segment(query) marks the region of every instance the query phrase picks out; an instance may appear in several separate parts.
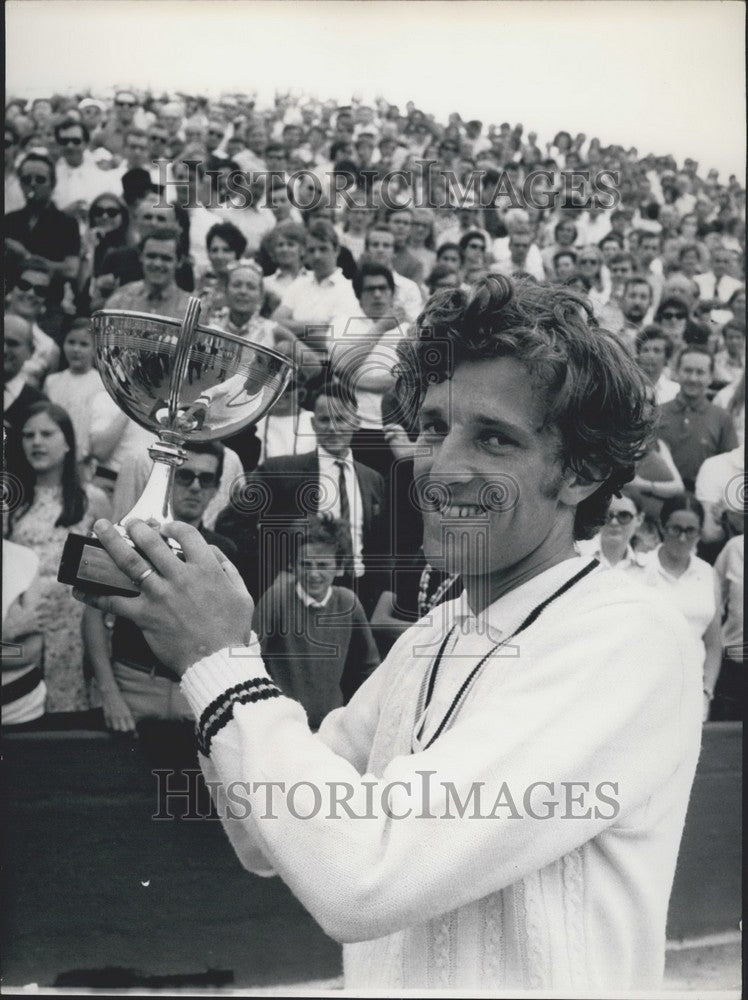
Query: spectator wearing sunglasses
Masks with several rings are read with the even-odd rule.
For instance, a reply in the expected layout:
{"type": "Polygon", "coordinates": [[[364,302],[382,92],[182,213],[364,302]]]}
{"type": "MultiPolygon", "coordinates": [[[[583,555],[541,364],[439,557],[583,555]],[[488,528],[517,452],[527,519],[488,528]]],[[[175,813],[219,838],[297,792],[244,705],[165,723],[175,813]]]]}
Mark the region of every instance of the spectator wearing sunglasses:
{"type": "Polygon", "coordinates": [[[124,147],[126,134],[136,124],[136,115],[139,105],[136,95],[130,91],[118,91],[115,96],[112,112],[103,128],[94,137],[94,145],[101,145],[117,156],[122,154],[124,147]]]}
{"type": "MultiPolygon", "coordinates": [[[[111,634],[111,654],[104,615],[88,607],[84,615],[83,629],[84,641],[98,682],[106,726],[113,731],[132,731],[140,720],[149,718],[170,719],[191,718],[190,710],[184,697],[179,690],[178,677],[165,668],[155,656],[138,628],[125,619],[115,618],[111,634]]],[[[218,441],[188,444],[184,464],[176,470],[172,495],[174,519],[195,526],[207,541],[218,548],[233,562],[237,559],[236,547],[229,539],[206,528],[203,523],[203,514],[216,493],[223,471],[224,448],[218,441]]]]}
{"type": "Polygon", "coordinates": [[[582,555],[597,558],[603,569],[625,570],[631,567],[640,569],[644,566],[643,555],[632,547],[632,541],[642,523],[643,515],[635,500],[626,495],[618,497],[613,495],[606,517],[605,523],[594,538],[578,542],[577,546],[582,555]]]}
{"type": "Polygon", "coordinates": [[[45,259],[56,281],[75,281],[78,276],[81,240],[77,221],[58,209],[52,200],[56,182],[56,171],[52,160],[45,154],[32,152],[25,155],[19,166],[18,176],[26,202],[24,207],[5,216],[5,245],[23,258],[33,255],[45,259]]]}
{"type": "Polygon", "coordinates": [[[644,569],[630,572],[644,584],[657,589],[669,596],[673,603],[684,615],[694,638],[701,648],[701,661],[703,665],[704,721],[707,717],[722,659],[721,614],[721,599],[714,571],[709,564],[695,555],[696,546],[700,538],[704,522],[704,509],[690,492],[666,501],[663,505],[660,518],[663,541],[658,547],[644,557],[644,569]]]}
{"type": "Polygon", "coordinates": [[[45,261],[40,258],[28,257],[17,280],[8,297],[8,311],[31,324],[33,343],[33,352],[23,365],[22,372],[25,382],[40,390],[47,375],[58,370],[60,362],[60,349],[53,339],[45,333],[39,325],[39,320],[43,316],[50,293],[51,273],[45,261]]]}
{"type": "Polygon", "coordinates": [[[83,123],[72,119],[65,119],[54,127],[55,138],[61,154],[56,164],[57,180],[53,197],[55,204],[64,211],[77,217],[87,212],[88,207],[96,197],[106,192],[118,195],[120,188],[120,180],[115,171],[104,170],[99,167],[88,147],[90,138],[89,130],[83,123]]]}

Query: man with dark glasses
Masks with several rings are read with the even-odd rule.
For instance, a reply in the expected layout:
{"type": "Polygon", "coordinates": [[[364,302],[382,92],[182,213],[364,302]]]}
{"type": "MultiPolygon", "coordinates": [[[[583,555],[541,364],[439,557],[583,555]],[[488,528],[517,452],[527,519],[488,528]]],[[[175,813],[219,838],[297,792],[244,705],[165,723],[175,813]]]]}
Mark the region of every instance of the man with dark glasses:
{"type": "Polygon", "coordinates": [[[84,214],[90,203],[100,194],[107,192],[118,196],[121,190],[120,178],[117,172],[100,168],[94,159],[89,147],[90,134],[86,125],[73,119],[66,119],[55,126],[54,133],[61,155],[56,164],[57,181],[53,197],[55,204],[65,212],[77,216],[84,214]]]}
{"type": "MultiPolygon", "coordinates": [[[[94,609],[86,609],[83,626],[102,697],[102,706],[107,727],[115,731],[132,731],[141,719],[192,719],[185,697],[179,691],[178,676],[163,665],[153,653],[139,628],[123,618],[115,618],[111,633],[111,655],[108,649],[109,638],[107,625],[102,614],[94,609]]],[[[206,528],[202,521],[206,509],[216,493],[223,471],[224,448],[219,442],[189,444],[184,464],[175,471],[172,502],[175,520],[189,524],[196,528],[209,544],[214,545],[234,563],[237,557],[235,546],[228,538],[206,528]]]]}
{"type": "Polygon", "coordinates": [[[52,200],[56,182],[56,172],[52,160],[45,154],[32,152],[26,155],[19,165],[18,177],[26,202],[24,207],[5,216],[5,243],[22,258],[33,255],[43,258],[58,281],[75,281],[78,275],[81,240],[78,225],[75,220],[58,209],[52,200]]]}
{"type": "Polygon", "coordinates": [[[42,388],[46,376],[58,369],[60,361],[60,349],[53,339],[40,327],[39,321],[44,315],[50,295],[51,273],[44,260],[30,256],[24,264],[21,273],[8,297],[8,311],[31,324],[33,341],[33,351],[31,357],[23,365],[22,372],[26,383],[38,389],[42,388]]]}

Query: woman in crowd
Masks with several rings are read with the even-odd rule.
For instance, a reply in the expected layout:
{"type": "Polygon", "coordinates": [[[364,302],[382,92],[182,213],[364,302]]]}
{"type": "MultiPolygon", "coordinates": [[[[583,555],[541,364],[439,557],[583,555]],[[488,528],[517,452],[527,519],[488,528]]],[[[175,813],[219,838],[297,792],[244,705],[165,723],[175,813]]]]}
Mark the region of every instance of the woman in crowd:
{"type": "MultiPolygon", "coordinates": [[[[92,200],[88,212],[88,227],[84,239],[81,269],[78,282],[81,291],[78,304],[80,313],[83,309],[85,296],[88,304],[96,297],[95,289],[91,286],[91,280],[101,276],[104,258],[109,250],[124,248],[130,245],[130,218],[128,208],[123,201],[111,193],[103,193],[92,200]]],[[[98,308],[100,303],[94,302],[94,306],[98,308]]]]}
{"type": "Polygon", "coordinates": [[[462,288],[461,274],[445,264],[437,263],[426,279],[426,283],[429,293],[432,294],[437,290],[447,288],[451,289],[462,288]]]}
{"type": "Polygon", "coordinates": [[[442,244],[436,252],[436,266],[442,265],[456,273],[461,274],[461,256],[458,244],[450,241],[442,244]]]}
{"type": "MultiPolygon", "coordinates": [[[[643,513],[659,519],[664,502],[684,494],[684,483],[672,457],[670,450],[666,442],[659,438],[654,438],[646,453],[636,466],[636,473],[633,479],[623,487],[623,493],[632,499],[643,513]]],[[[654,404],[654,391],[649,389],[650,402],[654,404]]]]}
{"type": "Polygon", "coordinates": [[[408,241],[408,249],[423,264],[423,273],[428,274],[433,268],[436,262],[436,257],[434,237],[434,214],[431,209],[424,207],[414,207],[412,211],[412,222],[410,234],[408,241]]]}
{"type": "Polygon", "coordinates": [[[269,253],[275,265],[275,271],[264,279],[265,290],[281,300],[285,290],[298,276],[304,272],[303,261],[306,250],[307,238],[305,227],[289,219],[278,224],[270,233],[267,239],[269,253]]]}
{"type": "Polygon", "coordinates": [[[663,503],[660,519],[663,535],[663,543],[646,556],[643,569],[630,569],[644,583],[665,593],[683,613],[691,629],[694,638],[701,646],[703,659],[704,720],[707,716],[722,658],[721,617],[721,601],[714,572],[710,565],[694,554],[703,527],[704,513],[701,503],[690,494],[682,494],[663,503]]]}
{"type": "Polygon", "coordinates": [[[598,559],[604,569],[625,569],[629,566],[641,566],[640,556],[632,544],[637,533],[641,526],[643,518],[642,512],[634,499],[626,495],[619,497],[613,496],[606,517],[606,521],[598,533],[593,539],[577,542],[578,550],[585,556],[593,556],[598,559]]]}
{"type": "Polygon", "coordinates": [[[104,494],[92,485],[82,485],[77,470],[75,433],[68,413],[54,403],[43,401],[32,405],[22,431],[23,464],[19,471],[23,489],[24,504],[10,516],[10,539],[33,550],[40,559],[41,594],[39,605],[39,619],[44,638],[44,670],[47,693],[46,712],[52,713],[85,711],[90,705],[83,669],[83,651],[81,635],[82,606],[73,598],[70,587],[56,581],[63,547],[69,532],[87,533],[97,518],[109,516],[109,506],[104,494]]]}
{"type": "Polygon", "coordinates": [[[262,316],[260,312],[264,291],[264,280],[261,269],[252,261],[238,261],[227,266],[224,279],[225,305],[213,314],[210,321],[212,325],[252,341],[260,345],[273,348],[281,341],[296,340],[290,332],[276,322],[262,316]]]}
{"type": "Polygon", "coordinates": [[[220,222],[212,226],[206,237],[206,248],[211,267],[199,278],[195,292],[201,298],[204,315],[209,315],[225,306],[225,285],[228,267],[239,260],[247,249],[247,240],[238,228],[230,222],[220,222]]]}

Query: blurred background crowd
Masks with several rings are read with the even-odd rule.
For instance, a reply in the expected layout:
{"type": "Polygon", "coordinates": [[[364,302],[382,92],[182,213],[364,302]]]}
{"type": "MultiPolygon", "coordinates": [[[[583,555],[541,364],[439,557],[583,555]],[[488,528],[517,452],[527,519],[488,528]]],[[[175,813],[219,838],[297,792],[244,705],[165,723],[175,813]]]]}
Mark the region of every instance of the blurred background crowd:
{"type": "Polygon", "coordinates": [[[707,166],[561,131],[543,138],[519,124],[480,122],[453,112],[445,122],[414,106],[353,100],[350,105],[279,94],[268,108],[239,93],[221,98],[121,90],[105,101],[92,94],[9,101],[5,119],[5,195],[3,723],[22,728],[88,726],[131,732],[144,720],[190,718],[178,685],[135,628],[81,606],[55,576],[68,531],[87,531],[98,516],[118,518],[131,508],[148,475],[151,434],[128,419],[110,399],[95,368],[90,316],[100,307],[182,317],[189,294],[200,296],[202,322],[294,355],[296,373],[275,410],[226,442],[190,448],[174,484],[174,515],[194,525],[236,563],[256,600],[255,623],[270,670],[284,691],[303,703],[314,728],[374,670],[401,630],[462,590],[459,579],[425,563],[419,550],[420,516],[413,488],[414,421],[398,404],[393,369],[397,350],[432,293],[465,290],[489,274],[573,287],[602,327],[621,339],[648,378],[658,417],[656,438],[598,535],[579,549],[671,595],[704,647],[704,718],[739,719],[744,686],[742,600],[744,488],[745,189],[707,166]]]}

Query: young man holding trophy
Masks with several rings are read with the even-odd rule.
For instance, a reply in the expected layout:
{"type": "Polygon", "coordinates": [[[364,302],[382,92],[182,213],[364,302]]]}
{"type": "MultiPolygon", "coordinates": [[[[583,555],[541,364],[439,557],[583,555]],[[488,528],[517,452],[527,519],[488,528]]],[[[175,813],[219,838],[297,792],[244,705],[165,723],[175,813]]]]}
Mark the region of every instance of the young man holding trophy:
{"type": "Polygon", "coordinates": [[[125,579],[139,582],[137,597],[77,593],[92,606],[133,619],[157,655],[177,673],[197,721],[202,765],[229,837],[244,867],[263,875],[279,874],[332,938],[342,941],[348,989],[541,989],[589,992],[659,988],[662,980],[667,906],[700,740],[701,686],[694,647],[683,621],[650,592],[578,555],[574,543],[602,523],[611,496],[630,480],[653,425],[642,378],[620,345],[591,323],[586,307],[565,288],[518,285],[490,276],[468,293],[445,291],[430,299],[414,338],[401,346],[400,389],[418,394],[420,434],[414,473],[423,503],[425,559],[463,577],[465,593],[406,631],[348,705],[332,712],[313,735],[300,705],[281,695],[266,671],[250,624],[253,603],[235,568],[186,524],[165,525],[163,531],[184,553],[178,560],[158,532],[135,518],[126,524],[132,545],[108,522],[96,523],[96,536],[125,579]],[[248,808],[231,809],[238,787],[249,794],[248,808]]]}

